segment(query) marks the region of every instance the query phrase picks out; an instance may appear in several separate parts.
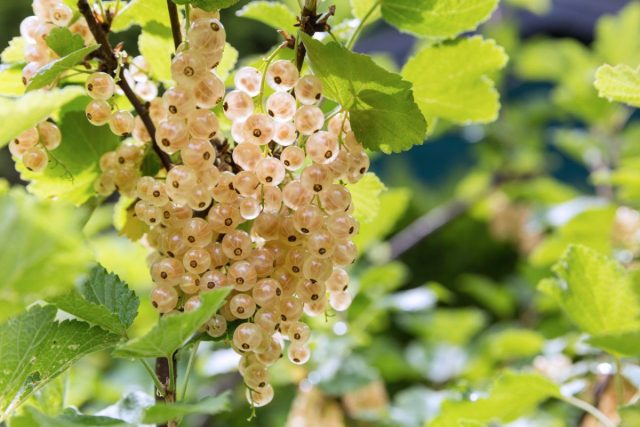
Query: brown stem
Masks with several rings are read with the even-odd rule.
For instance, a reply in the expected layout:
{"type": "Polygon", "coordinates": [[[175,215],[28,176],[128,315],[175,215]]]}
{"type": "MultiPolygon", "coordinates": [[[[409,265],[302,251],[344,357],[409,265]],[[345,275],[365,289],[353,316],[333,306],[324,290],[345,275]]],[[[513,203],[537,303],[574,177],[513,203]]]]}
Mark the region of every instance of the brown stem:
{"type": "MultiPolygon", "coordinates": [[[[163,385],[163,389],[160,394],[156,389],[156,402],[172,403],[176,403],[176,391],[169,388],[169,384],[177,384],[177,378],[174,377],[171,381],[170,374],[169,363],[173,363],[173,368],[174,376],[177,376],[177,362],[175,353],[171,359],[160,357],[156,358],[155,372],[159,380],[163,385]]],[[[172,420],[167,423],[157,425],[160,427],[172,427],[177,425],[175,421],[172,420]]]]}
{"type": "Polygon", "coordinates": [[[171,0],[167,0],[167,4],[170,20],[172,32],[174,43],[176,50],[182,42],[182,36],[178,11],[176,4],[171,0]]]}
{"type": "MultiPolygon", "coordinates": [[[[118,60],[108,40],[106,32],[97,20],[91,8],[86,0],[78,0],[78,10],[84,17],[92,34],[99,45],[98,56],[103,63],[107,71],[114,76],[118,67],[118,60]]],[[[125,79],[123,69],[120,69],[119,74],[118,84],[134,108],[136,112],[141,118],[151,138],[153,148],[167,171],[173,166],[168,155],[160,149],[155,139],[155,127],[150,117],[147,109],[137,97],[125,79]]]]}
{"type": "MultiPolygon", "coordinates": [[[[315,32],[315,20],[317,16],[317,0],[305,0],[305,3],[302,9],[300,17],[300,31],[312,37],[315,32]]],[[[296,53],[296,64],[299,71],[303,68],[302,67],[306,53],[306,49],[301,40],[298,40],[298,45],[296,53]]]]}

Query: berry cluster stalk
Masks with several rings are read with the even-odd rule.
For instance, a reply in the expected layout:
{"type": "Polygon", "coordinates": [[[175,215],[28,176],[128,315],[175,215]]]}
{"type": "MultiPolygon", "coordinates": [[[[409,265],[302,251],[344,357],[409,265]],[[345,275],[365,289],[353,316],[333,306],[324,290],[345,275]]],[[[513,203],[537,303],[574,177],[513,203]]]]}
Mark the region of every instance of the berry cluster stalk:
{"type": "MultiPolygon", "coordinates": [[[[305,33],[311,36],[315,33],[315,21],[317,17],[317,0],[305,0],[305,3],[302,9],[300,17],[300,32],[305,33]]],[[[296,61],[296,65],[299,71],[303,68],[302,67],[306,53],[306,49],[303,43],[302,44],[299,36],[297,42],[296,61]]]]}
{"type": "MultiPolygon", "coordinates": [[[[100,48],[97,52],[99,58],[103,63],[108,73],[113,75],[118,69],[118,60],[108,40],[106,31],[97,20],[91,8],[86,0],[78,0],[78,9],[85,19],[89,28],[100,48]]],[[[151,138],[153,149],[159,157],[165,169],[169,170],[172,166],[169,156],[160,149],[157,144],[155,138],[155,127],[150,117],[147,109],[141,102],[135,94],[125,78],[123,68],[119,68],[119,78],[117,83],[133,106],[137,113],[141,118],[151,138]]]]}

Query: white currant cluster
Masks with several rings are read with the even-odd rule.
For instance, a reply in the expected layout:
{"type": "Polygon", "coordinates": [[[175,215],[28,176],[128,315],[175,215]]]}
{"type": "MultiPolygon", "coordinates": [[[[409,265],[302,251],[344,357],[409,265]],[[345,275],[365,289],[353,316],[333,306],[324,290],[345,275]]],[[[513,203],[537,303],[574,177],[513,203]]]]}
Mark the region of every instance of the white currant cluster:
{"type": "Polygon", "coordinates": [[[61,144],[61,133],[58,127],[53,123],[49,121],[42,121],[38,125],[23,132],[9,143],[9,150],[13,157],[22,162],[25,167],[30,171],[35,172],[41,172],[47,167],[49,160],[49,152],[56,149],[61,144]]]}
{"type": "Polygon", "coordinates": [[[74,14],[71,8],[62,1],[58,0],[34,0],[32,4],[34,15],[26,18],[20,23],[20,34],[26,42],[24,54],[27,63],[23,69],[23,82],[26,86],[41,67],[58,58],[55,52],[48,47],[46,39],[54,27],[67,27],[72,33],[79,34],[83,39],[86,45],[92,43],[94,39],[84,18],[80,17],[74,21],[74,14]]]}
{"type": "MultiPolygon", "coordinates": [[[[201,293],[228,287],[232,291],[219,312],[203,327],[211,337],[229,337],[232,346],[242,357],[239,368],[247,388],[247,398],[254,406],[264,406],[272,400],[274,391],[269,382],[268,368],[284,355],[285,341],[289,341],[286,352],[291,363],[304,364],[310,359],[310,329],[302,317],[323,315],[329,307],[337,311],[346,310],[351,303],[346,268],[356,260],[357,249],[352,240],[359,229],[347,184],[359,181],[369,169],[369,158],[350,128],[348,114],[338,111],[326,115],[319,106],[322,100],[322,81],[314,75],[301,76],[292,61],[268,59],[263,70],[245,66],[235,73],[235,89],[225,94],[225,84],[214,72],[223,55],[226,33],[218,14],[192,8],[190,26],[171,63],[174,84],[157,97],[158,87],[148,76],[148,66],[141,56],[127,62],[125,53],[119,53],[124,78],[147,105],[157,147],[171,157],[172,166],[155,176],[140,176],[141,163],[152,139],[142,118],[114,107],[113,96],[119,89],[111,74],[100,72],[91,73],[84,86],[92,99],[84,112],[93,125],[108,125],[116,136],[134,136],[114,151],[104,154],[100,161],[101,174],[94,187],[104,197],[115,191],[136,199],[133,209],[136,216],[150,227],[144,241],[155,250],[148,259],[154,284],[151,296],[152,305],[163,315],[199,308],[201,293]],[[230,135],[233,142],[228,142],[214,108],[221,104],[224,117],[231,121],[230,135]]],[[[32,143],[32,134],[16,138],[12,150],[32,143]]]]}

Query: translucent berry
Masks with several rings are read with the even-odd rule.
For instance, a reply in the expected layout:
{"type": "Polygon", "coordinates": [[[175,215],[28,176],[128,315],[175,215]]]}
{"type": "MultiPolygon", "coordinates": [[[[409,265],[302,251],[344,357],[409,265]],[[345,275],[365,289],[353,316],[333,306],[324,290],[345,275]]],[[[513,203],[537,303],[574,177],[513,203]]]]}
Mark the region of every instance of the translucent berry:
{"type": "Polygon", "coordinates": [[[85,87],[89,96],[94,99],[101,100],[107,100],[113,96],[115,89],[115,84],[113,78],[109,74],[102,72],[97,72],[90,75],[85,84],[85,87]]]}
{"type": "Polygon", "coordinates": [[[277,91],[287,91],[293,88],[297,83],[299,75],[297,68],[291,61],[285,60],[279,60],[274,62],[268,67],[266,75],[267,82],[271,88],[277,91]]]}
{"type": "Polygon", "coordinates": [[[241,67],[236,73],[234,79],[234,83],[236,88],[242,91],[247,93],[249,96],[254,97],[258,95],[260,91],[260,87],[261,83],[262,75],[256,68],[252,67],[241,67]]]}
{"type": "Polygon", "coordinates": [[[313,75],[308,75],[299,79],[295,87],[296,98],[302,105],[312,105],[318,103],[322,97],[322,83],[320,79],[313,75]]]}

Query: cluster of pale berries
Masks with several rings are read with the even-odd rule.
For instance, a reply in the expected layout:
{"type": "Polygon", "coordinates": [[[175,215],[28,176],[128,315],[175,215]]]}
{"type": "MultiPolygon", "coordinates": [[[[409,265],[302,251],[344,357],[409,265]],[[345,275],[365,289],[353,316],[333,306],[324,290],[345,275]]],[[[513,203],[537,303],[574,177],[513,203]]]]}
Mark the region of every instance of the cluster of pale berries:
{"type": "Polygon", "coordinates": [[[67,27],[72,33],[79,34],[87,45],[93,41],[93,37],[84,18],[80,17],[74,20],[74,14],[71,8],[59,0],[34,0],[32,4],[34,15],[26,18],[20,24],[20,35],[26,42],[24,54],[27,63],[22,72],[23,84],[27,84],[40,68],[58,58],[55,52],[48,47],[46,40],[52,29],[58,27],[67,27]]]}
{"type": "Polygon", "coordinates": [[[25,168],[33,172],[41,172],[47,167],[49,160],[49,151],[56,149],[60,145],[61,139],[61,134],[59,128],[53,123],[49,121],[42,121],[38,125],[23,132],[9,143],[9,148],[10,152],[14,158],[21,160],[25,168]]]}
{"type": "MultiPolygon", "coordinates": [[[[134,208],[136,216],[150,226],[145,239],[155,250],[149,259],[154,286],[151,297],[153,306],[163,315],[199,308],[201,293],[223,288],[233,289],[219,312],[204,327],[212,337],[230,336],[232,347],[242,355],[239,368],[247,387],[247,399],[255,406],[264,406],[274,398],[267,368],[283,356],[284,342],[289,341],[287,356],[296,365],[308,362],[310,329],[302,320],[302,315],[316,316],[325,313],[329,306],[341,312],[351,304],[346,267],[355,261],[357,249],[352,239],[358,231],[347,183],[355,183],[369,170],[369,158],[354,136],[346,114],[335,114],[325,123],[325,115],[318,105],[322,97],[322,83],[315,75],[300,76],[294,64],[281,59],[272,63],[262,72],[252,66],[239,69],[234,78],[236,89],[225,95],[225,85],[214,72],[222,56],[226,35],[218,15],[194,9],[186,41],[178,49],[170,67],[176,86],[166,90],[160,98],[149,98],[149,112],[155,127],[155,142],[176,164],[163,176],[138,178],[145,145],[125,144],[102,157],[100,164],[103,173],[95,188],[105,196],[116,190],[137,198],[134,208]],[[220,104],[231,125],[233,166],[222,160],[217,148],[225,138],[213,108],[220,104]]],[[[94,125],[108,124],[116,135],[132,134],[141,144],[151,140],[141,119],[125,111],[113,111],[108,101],[116,89],[112,77],[105,73],[94,73],[85,84],[92,99],[85,112],[94,125]]]]}

